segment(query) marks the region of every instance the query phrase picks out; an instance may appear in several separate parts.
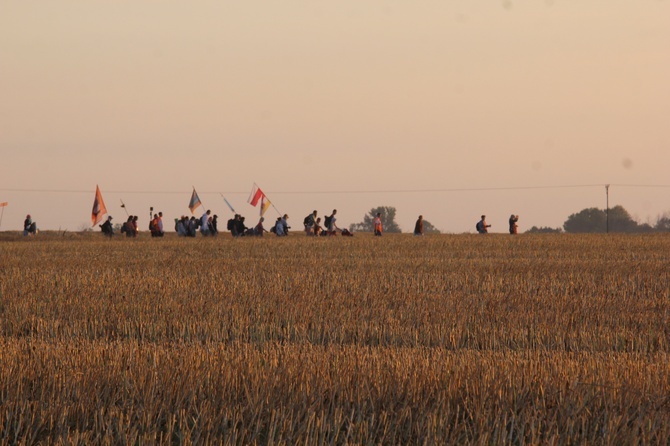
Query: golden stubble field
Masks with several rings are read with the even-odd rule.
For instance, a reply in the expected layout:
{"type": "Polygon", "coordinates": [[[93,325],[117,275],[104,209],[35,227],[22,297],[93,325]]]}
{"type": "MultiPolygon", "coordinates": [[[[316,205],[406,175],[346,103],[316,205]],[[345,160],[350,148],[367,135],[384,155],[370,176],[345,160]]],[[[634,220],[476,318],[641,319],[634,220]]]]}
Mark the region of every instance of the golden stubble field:
{"type": "Polygon", "coordinates": [[[30,240],[10,235],[0,235],[0,439],[3,444],[67,443],[300,444],[668,444],[670,440],[670,235],[506,235],[368,236],[312,239],[296,233],[286,238],[233,239],[227,234],[214,239],[152,239],[143,233],[138,239],[104,239],[98,234],[41,234],[30,240]]]}

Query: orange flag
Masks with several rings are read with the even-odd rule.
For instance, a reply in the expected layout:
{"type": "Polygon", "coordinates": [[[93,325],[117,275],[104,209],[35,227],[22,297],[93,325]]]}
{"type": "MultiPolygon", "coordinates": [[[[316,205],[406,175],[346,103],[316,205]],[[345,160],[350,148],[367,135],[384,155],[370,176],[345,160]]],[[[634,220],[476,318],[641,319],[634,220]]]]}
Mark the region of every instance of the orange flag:
{"type": "Polygon", "coordinates": [[[107,214],[107,210],[105,205],[100,191],[98,185],[96,185],[96,192],[91,216],[92,226],[94,226],[102,220],[103,215],[107,214]]]}

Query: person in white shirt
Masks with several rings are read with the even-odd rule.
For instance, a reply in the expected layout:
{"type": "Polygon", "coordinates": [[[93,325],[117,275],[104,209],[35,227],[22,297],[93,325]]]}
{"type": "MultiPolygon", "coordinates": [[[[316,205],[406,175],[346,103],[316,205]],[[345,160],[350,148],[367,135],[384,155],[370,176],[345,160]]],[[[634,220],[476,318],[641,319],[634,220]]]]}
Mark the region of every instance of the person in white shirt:
{"type": "Polygon", "coordinates": [[[203,236],[205,236],[209,235],[209,231],[208,220],[212,210],[208,210],[201,216],[200,221],[200,231],[203,236]]]}

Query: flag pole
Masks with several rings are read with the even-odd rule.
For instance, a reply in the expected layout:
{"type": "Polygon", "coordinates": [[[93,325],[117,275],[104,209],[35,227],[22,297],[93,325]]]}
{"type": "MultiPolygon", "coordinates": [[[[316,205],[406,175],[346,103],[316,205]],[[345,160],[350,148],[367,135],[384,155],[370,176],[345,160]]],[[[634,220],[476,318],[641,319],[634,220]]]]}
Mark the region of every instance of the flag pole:
{"type": "Polygon", "coordinates": [[[252,189],[249,196],[247,200],[248,203],[251,202],[252,196],[257,189],[259,189],[256,183],[254,181],[252,189]]]}
{"type": "Polygon", "coordinates": [[[233,207],[228,201],[222,193],[220,193],[221,196],[224,201],[230,210],[235,214],[236,212],[233,207]]]}
{"type": "MultiPolygon", "coordinates": [[[[200,198],[198,194],[198,198],[200,202],[200,204],[203,208],[204,209],[205,209],[204,204],[200,198]]],[[[195,192],[195,189],[193,185],[193,189],[195,192]]]]}
{"type": "Polygon", "coordinates": [[[126,212],[127,216],[131,216],[130,215],[127,210],[126,206],[122,200],[123,199],[120,199],[121,205],[121,206],[124,210],[126,212]]]}
{"type": "Polygon", "coordinates": [[[281,218],[282,216],[281,212],[277,209],[273,202],[271,201],[272,206],[278,214],[281,218]]]}

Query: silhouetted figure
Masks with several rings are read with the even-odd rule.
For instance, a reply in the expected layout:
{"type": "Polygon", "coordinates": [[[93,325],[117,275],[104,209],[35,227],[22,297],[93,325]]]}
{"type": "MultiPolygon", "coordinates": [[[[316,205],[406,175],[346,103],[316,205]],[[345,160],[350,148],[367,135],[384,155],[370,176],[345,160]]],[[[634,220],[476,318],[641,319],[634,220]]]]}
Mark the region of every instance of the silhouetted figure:
{"type": "Polygon", "coordinates": [[[175,229],[177,233],[177,235],[181,237],[189,235],[188,234],[188,217],[184,216],[181,216],[181,217],[178,221],[175,229]]]}
{"type": "Polygon", "coordinates": [[[259,236],[263,236],[265,232],[269,232],[263,227],[264,217],[260,217],[258,224],[257,224],[253,230],[254,235],[259,236]]]}
{"type": "Polygon", "coordinates": [[[314,226],[316,222],[317,214],[317,210],[314,210],[312,213],[305,217],[303,222],[305,230],[306,235],[314,235],[314,226]]]}
{"type": "Polygon", "coordinates": [[[36,222],[33,222],[30,214],[29,213],[24,221],[24,226],[23,235],[26,236],[30,235],[33,236],[37,234],[36,222]]]}
{"type": "Polygon", "coordinates": [[[218,234],[218,215],[214,214],[216,215],[214,215],[208,219],[208,223],[210,235],[215,236],[218,234]]]}
{"type": "Polygon", "coordinates": [[[233,218],[229,219],[227,222],[227,230],[231,232],[232,237],[236,237],[238,236],[237,229],[237,221],[239,218],[239,214],[235,214],[233,218]]]}
{"type": "Polygon", "coordinates": [[[330,235],[336,235],[336,231],[339,230],[339,229],[336,223],[337,217],[336,219],[337,210],[333,208],[332,214],[329,216],[325,216],[324,225],[329,236],[330,235]]]}
{"type": "Polygon", "coordinates": [[[243,236],[247,233],[247,229],[248,229],[245,224],[245,217],[244,217],[240,215],[236,222],[236,225],[235,225],[237,233],[237,236],[243,236]]]}
{"type": "Polygon", "coordinates": [[[125,234],[127,238],[128,237],[133,237],[134,235],[134,231],[132,228],[133,215],[129,216],[128,216],[127,220],[122,225],[120,230],[121,234],[125,234]]]}
{"type": "Polygon", "coordinates": [[[518,227],[517,223],[520,216],[512,214],[510,217],[509,222],[509,230],[510,234],[514,234],[513,235],[518,233],[518,227]]]}
{"type": "Polygon", "coordinates": [[[187,235],[190,237],[196,237],[198,225],[198,220],[193,216],[188,220],[187,235]]]}
{"type": "Polygon", "coordinates": [[[150,225],[151,235],[153,237],[162,237],[164,236],[162,216],[162,212],[157,213],[159,214],[155,214],[150,225]]]}
{"type": "Polygon", "coordinates": [[[112,217],[108,216],[107,220],[101,225],[99,225],[103,234],[111,238],[113,236],[113,232],[112,217]]]}
{"type": "Polygon", "coordinates": [[[424,229],[423,216],[421,215],[420,214],[415,224],[414,233],[415,236],[423,236],[424,234],[424,229]]]}
{"type": "Polygon", "coordinates": [[[477,232],[481,234],[485,234],[488,233],[488,228],[492,226],[486,223],[486,216],[482,215],[480,221],[476,224],[476,228],[477,232]]]}

